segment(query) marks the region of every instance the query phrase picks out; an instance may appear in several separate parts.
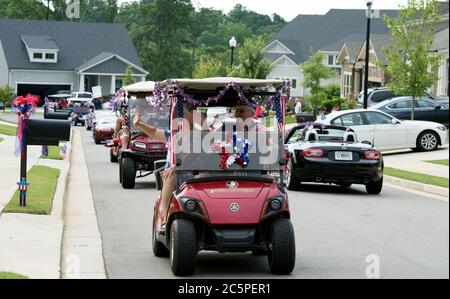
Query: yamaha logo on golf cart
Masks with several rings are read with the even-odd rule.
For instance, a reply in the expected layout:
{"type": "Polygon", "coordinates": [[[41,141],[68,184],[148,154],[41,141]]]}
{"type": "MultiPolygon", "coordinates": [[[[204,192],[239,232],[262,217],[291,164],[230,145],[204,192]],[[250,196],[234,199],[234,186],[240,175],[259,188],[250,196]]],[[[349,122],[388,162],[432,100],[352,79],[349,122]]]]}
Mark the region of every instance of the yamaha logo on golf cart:
{"type": "Polygon", "coordinates": [[[230,206],[230,210],[234,213],[237,213],[238,212],[240,208],[238,203],[232,203],[230,206]]]}
{"type": "Polygon", "coordinates": [[[239,188],[237,187],[239,186],[238,182],[234,181],[230,181],[226,183],[227,187],[233,189],[239,188]]]}

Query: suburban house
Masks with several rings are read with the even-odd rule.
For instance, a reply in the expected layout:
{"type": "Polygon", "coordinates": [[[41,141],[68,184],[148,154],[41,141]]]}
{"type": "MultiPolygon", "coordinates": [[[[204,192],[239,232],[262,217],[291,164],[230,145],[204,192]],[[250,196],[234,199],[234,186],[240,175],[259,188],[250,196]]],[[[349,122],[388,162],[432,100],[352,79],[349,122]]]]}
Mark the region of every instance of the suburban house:
{"type": "MultiPolygon", "coordinates": [[[[346,39],[337,57],[337,63],[341,65],[342,71],[340,80],[341,92],[341,97],[350,98],[354,98],[363,90],[366,44],[364,36],[358,40],[353,37],[346,39]]],[[[441,19],[436,28],[434,35],[434,41],[430,51],[441,53],[441,62],[438,74],[439,79],[429,91],[438,96],[449,96],[449,79],[448,75],[449,69],[449,11],[448,2],[441,2],[440,7],[441,19]]],[[[382,51],[382,48],[395,42],[390,35],[371,34],[369,54],[369,87],[378,87],[385,86],[389,79],[380,65],[386,66],[388,62],[386,57],[382,51]]]]}
{"type": "Polygon", "coordinates": [[[446,4],[442,5],[441,10],[441,19],[434,34],[434,40],[431,49],[432,52],[438,52],[441,56],[441,63],[438,72],[439,79],[437,83],[432,87],[431,91],[438,96],[443,97],[449,97],[450,93],[449,86],[449,25],[449,11],[448,0],[446,4]]]}
{"type": "MultiPolygon", "coordinates": [[[[319,51],[324,54],[324,65],[336,71],[336,76],[323,84],[341,82],[341,66],[337,60],[343,45],[344,41],[360,41],[364,39],[367,21],[366,10],[338,9],[333,9],[324,15],[299,15],[282,29],[276,36],[264,49],[266,53],[266,58],[272,62],[272,69],[268,77],[275,78],[291,79],[293,87],[293,97],[301,97],[307,95],[308,91],[302,87],[303,75],[299,65],[307,60],[313,51],[319,51]]],[[[389,32],[388,28],[381,18],[376,18],[372,20],[372,33],[385,35],[389,32]]],[[[396,16],[399,11],[393,10],[382,10],[379,15],[387,14],[392,17],[396,16]]]]}
{"type": "Polygon", "coordinates": [[[91,91],[93,86],[102,86],[102,96],[114,94],[122,85],[125,71],[130,65],[136,82],[145,80],[148,73],[143,68],[125,25],[96,23],[64,22],[25,20],[6,20],[0,19],[0,86],[10,85],[20,95],[25,95],[29,93],[43,97],[62,91],[91,91]]]}
{"type": "MultiPolygon", "coordinates": [[[[338,63],[342,66],[342,71],[340,79],[341,93],[341,97],[346,98],[355,98],[364,87],[364,83],[366,52],[366,42],[360,41],[348,41],[344,42],[337,58],[338,63]]],[[[386,35],[372,34],[370,40],[369,47],[369,76],[368,80],[369,84],[369,88],[374,87],[382,87],[388,82],[388,78],[384,71],[379,65],[387,66],[387,58],[383,53],[382,48],[390,44],[394,44],[394,41],[390,35],[386,35]]]]}

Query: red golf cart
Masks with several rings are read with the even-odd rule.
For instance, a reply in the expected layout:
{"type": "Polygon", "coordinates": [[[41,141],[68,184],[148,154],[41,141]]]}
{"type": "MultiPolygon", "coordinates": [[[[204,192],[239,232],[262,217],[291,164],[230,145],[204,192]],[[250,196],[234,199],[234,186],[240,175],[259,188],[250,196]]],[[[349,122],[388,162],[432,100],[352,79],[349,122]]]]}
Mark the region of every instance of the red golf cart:
{"type": "MultiPolygon", "coordinates": [[[[153,100],[153,94],[154,82],[141,82],[124,88],[128,94],[127,117],[129,126],[130,138],[128,146],[126,150],[121,150],[120,140],[115,140],[120,174],[120,182],[124,189],[132,189],[135,187],[136,179],[143,178],[153,174],[155,161],[167,158],[167,144],[151,139],[134,127],[132,121],[136,113],[140,113],[142,121],[146,122],[164,130],[167,130],[169,126],[169,119],[168,106],[160,107],[155,107],[150,104],[153,100]]],[[[113,157],[114,151],[112,148],[111,157],[113,157]]]]}
{"type": "MultiPolygon", "coordinates": [[[[170,263],[173,273],[177,276],[189,276],[195,272],[197,255],[200,251],[233,252],[251,252],[255,255],[267,255],[270,271],[274,274],[288,275],[294,270],[296,254],[294,231],[290,219],[288,197],[283,184],[286,161],[283,142],[284,138],[285,103],[289,88],[288,83],[280,80],[251,80],[235,78],[212,78],[197,80],[172,80],[161,83],[162,94],[165,101],[171,103],[171,164],[176,166],[175,172],[177,184],[167,210],[163,210],[160,196],[155,204],[153,226],[153,252],[156,257],[170,257],[170,263]],[[196,119],[204,120],[209,109],[226,111],[237,116],[239,110],[263,100],[270,102],[277,114],[277,121],[270,127],[263,126],[261,122],[252,118],[243,123],[239,118],[226,118],[221,127],[213,126],[207,121],[201,125],[195,124],[196,119]],[[182,121],[185,107],[191,107],[194,114],[194,128],[190,130],[188,123],[182,121]]],[[[157,187],[160,191],[163,187],[159,170],[155,173],[157,177],[157,187]]],[[[164,168],[164,161],[155,163],[155,169],[164,168]]]]}

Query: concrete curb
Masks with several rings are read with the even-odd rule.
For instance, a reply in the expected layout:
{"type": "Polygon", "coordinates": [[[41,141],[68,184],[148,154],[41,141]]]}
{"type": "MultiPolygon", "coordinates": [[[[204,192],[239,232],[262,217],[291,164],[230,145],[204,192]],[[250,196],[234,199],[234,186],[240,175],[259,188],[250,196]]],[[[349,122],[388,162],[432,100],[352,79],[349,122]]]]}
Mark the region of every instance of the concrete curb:
{"type": "Polygon", "coordinates": [[[449,196],[449,189],[437,186],[430,185],[417,182],[403,179],[395,177],[385,175],[384,177],[384,181],[389,184],[415,190],[440,196],[448,198],[449,196]]]}

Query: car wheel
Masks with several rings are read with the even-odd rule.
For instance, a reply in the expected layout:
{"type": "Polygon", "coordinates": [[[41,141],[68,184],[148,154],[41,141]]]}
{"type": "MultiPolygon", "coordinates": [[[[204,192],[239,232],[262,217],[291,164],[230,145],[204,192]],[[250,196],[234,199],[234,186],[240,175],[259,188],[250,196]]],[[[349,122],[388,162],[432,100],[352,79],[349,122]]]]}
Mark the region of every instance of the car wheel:
{"type": "Polygon", "coordinates": [[[93,129],[89,126],[87,126],[86,129],[87,131],[91,131],[93,129]]]}
{"type": "Polygon", "coordinates": [[[272,224],[271,231],[271,238],[269,246],[268,259],[270,269],[272,274],[287,275],[291,273],[295,266],[296,253],[294,229],[290,220],[285,218],[275,219],[272,224]]]}
{"type": "Polygon", "coordinates": [[[159,257],[168,257],[171,255],[170,254],[169,250],[165,247],[163,243],[159,242],[157,238],[156,223],[156,219],[154,215],[153,220],[153,228],[152,241],[152,245],[154,256],[159,257]]]}
{"type": "Polygon", "coordinates": [[[116,163],[118,162],[118,158],[114,153],[113,148],[111,148],[110,151],[110,162],[112,163],[116,163]]]}
{"type": "Polygon", "coordinates": [[[288,168],[286,169],[285,178],[285,186],[286,186],[288,190],[294,191],[298,191],[301,187],[301,182],[293,170],[294,168],[293,162],[291,159],[288,164],[288,168]]]}
{"type": "Polygon", "coordinates": [[[123,175],[122,166],[122,162],[121,164],[122,159],[118,159],[119,167],[119,180],[121,185],[123,181],[123,175]]]}
{"type": "Polygon", "coordinates": [[[372,182],[366,185],[366,190],[368,194],[376,195],[380,194],[383,188],[383,178],[380,179],[380,180],[376,182],[372,182]]]}
{"type": "Polygon", "coordinates": [[[132,158],[126,157],[122,159],[121,167],[122,171],[122,187],[125,189],[132,189],[135,187],[136,173],[136,167],[135,162],[132,158]]]}
{"type": "Polygon", "coordinates": [[[170,261],[172,272],[177,276],[190,276],[195,272],[196,258],[198,251],[198,242],[194,224],[192,221],[183,219],[177,219],[172,223],[170,234],[170,261]]]}
{"type": "Polygon", "coordinates": [[[436,150],[439,146],[439,138],[437,134],[434,132],[428,131],[420,134],[417,141],[417,150],[420,151],[424,152],[428,151],[432,151],[436,150]]]}

